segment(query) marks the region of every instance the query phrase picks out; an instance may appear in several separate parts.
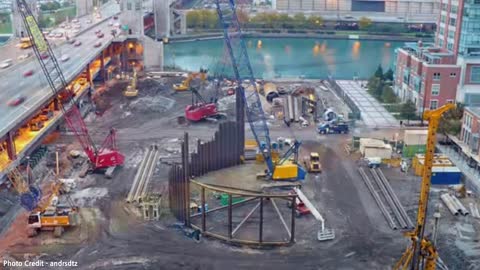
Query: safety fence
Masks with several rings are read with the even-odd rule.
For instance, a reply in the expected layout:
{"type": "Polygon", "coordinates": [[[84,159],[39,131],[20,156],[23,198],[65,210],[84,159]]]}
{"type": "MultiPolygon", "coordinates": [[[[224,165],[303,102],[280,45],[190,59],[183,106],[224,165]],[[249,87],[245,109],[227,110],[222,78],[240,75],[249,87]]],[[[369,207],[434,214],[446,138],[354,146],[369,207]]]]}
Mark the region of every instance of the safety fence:
{"type": "Polygon", "coordinates": [[[349,119],[351,119],[360,120],[361,116],[361,114],[360,110],[356,104],[353,101],[345,92],[336,82],[334,78],[331,76],[329,76],[327,81],[328,81],[330,85],[332,90],[345,102],[350,109],[351,109],[352,113],[353,114],[349,115],[349,119]]]}

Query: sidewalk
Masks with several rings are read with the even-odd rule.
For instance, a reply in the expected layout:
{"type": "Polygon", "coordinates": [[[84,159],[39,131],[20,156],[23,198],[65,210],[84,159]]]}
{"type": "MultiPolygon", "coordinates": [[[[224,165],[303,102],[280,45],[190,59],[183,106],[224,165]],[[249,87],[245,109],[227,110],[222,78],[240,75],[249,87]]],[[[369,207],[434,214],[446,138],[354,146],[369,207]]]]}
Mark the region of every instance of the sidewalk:
{"type": "Polygon", "coordinates": [[[480,173],[476,170],[474,168],[470,168],[467,163],[461,155],[461,153],[457,152],[451,147],[447,145],[441,145],[437,144],[437,148],[444,154],[448,156],[453,163],[460,169],[465,176],[465,181],[467,188],[473,191],[478,194],[480,194],[480,173]]]}
{"type": "Polygon", "coordinates": [[[345,94],[349,96],[361,112],[361,117],[366,126],[373,128],[387,128],[392,127],[399,128],[399,120],[395,119],[377,100],[368,93],[366,89],[361,87],[361,83],[366,84],[366,81],[337,80],[336,82],[339,87],[343,90],[345,94]]]}

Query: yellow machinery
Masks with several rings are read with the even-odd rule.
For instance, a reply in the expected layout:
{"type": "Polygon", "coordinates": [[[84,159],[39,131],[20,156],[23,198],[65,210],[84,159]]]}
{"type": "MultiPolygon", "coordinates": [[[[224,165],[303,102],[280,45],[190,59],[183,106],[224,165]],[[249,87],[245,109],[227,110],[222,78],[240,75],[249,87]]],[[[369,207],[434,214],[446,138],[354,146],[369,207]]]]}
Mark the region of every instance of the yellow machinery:
{"type": "Polygon", "coordinates": [[[305,167],[306,167],[308,172],[315,173],[321,173],[322,171],[322,167],[321,167],[319,154],[316,152],[311,152],[309,157],[305,158],[304,161],[305,167]]]}
{"type": "Polygon", "coordinates": [[[428,270],[435,270],[438,256],[434,243],[425,237],[424,237],[427,212],[427,208],[430,188],[435,147],[437,129],[443,113],[455,108],[455,104],[446,104],[438,109],[424,112],[423,118],[429,122],[424,168],[422,178],[421,188],[417,218],[417,224],[415,230],[405,234],[412,240],[412,244],[408,246],[403,255],[393,268],[395,270],[404,270],[408,269],[415,270],[419,270],[423,269],[428,270]],[[420,268],[422,264],[424,268],[420,268]]]}
{"type": "Polygon", "coordinates": [[[207,78],[207,70],[201,69],[200,68],[200,72],[189,73],[187,78],[179,84],[174,84],[173,87],[175,91],[186,91],[190,89],[190,82],[194,79],[199,77],[202,82],[203,83],[207,78]]]}
{"type": "MultiPolygon", "coordinates": [[[[58,196],[61,194],[64,183],[56,179],[51,188],[52,193],[44,204],[39,206],[31,212],[28,218],[28,236],[31,237],[35,236],[42,230],[52,230],[55,237],[60,237],[62,234],[65,228],[77,225],[78,221],[78,216],[77,207],[69,206],[58,206],[58,196]]],[[[56,178],[58,178],[59,173],[58,152],[56,154],[56,178]]],[[[70,205],[71,203],[70,198],[66,195],[69,200],[70,205]]]]}
{"type": "Polygon", "coordinates": [[[133,77],[130,85],[128,86],[127,87],[126,91],[123,93],[125,97],[135,97],[138,95],[137,82],[137,75],[136,70],[134,70],[133,77]]]}

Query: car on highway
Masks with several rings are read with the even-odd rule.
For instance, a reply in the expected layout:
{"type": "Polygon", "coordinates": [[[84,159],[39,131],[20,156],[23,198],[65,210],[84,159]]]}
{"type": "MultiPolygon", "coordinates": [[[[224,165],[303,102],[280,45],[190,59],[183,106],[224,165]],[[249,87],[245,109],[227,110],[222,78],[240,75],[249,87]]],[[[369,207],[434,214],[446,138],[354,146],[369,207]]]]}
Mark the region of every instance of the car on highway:
{"type": "Polygon", "coordinates": [[[48,58],[50,56],[46,53],[41,53],[40,56],[41,60],[42,58],[43,60],[48,58]]]}
{"type": "Polygon", "coordinates": [[[18,95],[16,96],[7,102],[7,105],[12,107],[17,106],[24,102],[26,99],[26,97],[22,95],[18,95]]]}
{"type": "Polygon", "coordinates": [[[119,24],[118,22],[114,24],[114,28],[115,27],[119,28],[120,26],[120,22],[119,24]]]}
{"type": "Polygon", "coordinates": [[[80,32],[82,30],[78,29],[74,29],[73,31],[72,29],[72,33],[76,34],[80,32]]]}
{"type": "Polygon", "coordinates": [[[11,59],[7,59],[3,61],[0,64],[0,68],[3,69],[7,68],[13,64],[13,60],[11,59]]]}
{"type": "Polygon", "coordinates": [[[71,39],[69,39],[68,42],[69,44],[73,44],[77,41],[73,38],[71,39]]]}
{"type": "Polygon", "coordinates": [[[113,16],[113,19],[116,20],[118,19],[118,16],[113,16]]]}
{"type": "Polygon", "coordinates": [[[67,26],[66,24],[64,28],[66,29],[70,29],[73,27],[69,24],[67,24],[67,26]]]}
{"type": "Polygon", "coordinates": [[[87,24],[91,24],[93,22],[90,20],[91,19],[87,20],[86,21],[87,24]]]}
{"type": "Polygon", "coordinates": [[[113,21],[109,21],[108,24],[108,26],[113,26],[114,22],[113,24],[113,21]]]}
{"type": "Polygon", "coordinates": [[[55,33],[54,32],[50,32],[48,35],[49,38],[54,38],[55,37],[55,33]]]}
{"type": "Polygon", "coordinates": [[[103,38],[104,36],[104,34],[102,33],[98,33],[97,36],[99,38],[103,38]]]}
{"type": "Polygon", "coordinates": [[[79,23],[79,20],[78,19],[74,19],[70,22],[75,23],[79,23]]]}
{"type": "Polygon", "coordinates": [[[55,38],[62,38],[63,37],[63,33],[56,33],[55,36],[55,38]]]}
{"type": "Polygon", "coordinates": [[[25,72],[24,72],[23,76],[26,77],[31,77],[29,76],[33,75],[34,71],[33,70],[29,70],[25,72]]]}
{"type": "Polygon", "coordinates": [[[94,33],[97,34],[101,33],[101,29],[97,29],[97,31],[96,29],[94,33]]]}
{"type": "Polygon", "coordinates": [[[100,42],[96,42],[94,45],[95,48],[97,48],[101,46],[103,44],[100,42]]]}
{"type": "Polygon", "coordinates": [[[80,29],[81,27],[81,25],[79,24],[75,24],[73,28],[76,29],[80,29]]]}
{"type": "Polygon", "coordinates": [[[27,54],[23,54],[19,56],[18,57],[17,59],[21,61],[22,60],[24,60],[30,57],[32,55],[29,53],[25,53],[27,54]]]}
{"type": "Polygon", "coordinates": [[[75,47],[77,47],[81,45],[83,43],[80,41],[76,41],[74,44],[75,47]]]}
{"type": "Polygon", "coordinates": [[[64,62],[68,61],[70,57],[68,56],[70,55],[65,54],[61,56],[60,60],[63,62],[64,62]]]}

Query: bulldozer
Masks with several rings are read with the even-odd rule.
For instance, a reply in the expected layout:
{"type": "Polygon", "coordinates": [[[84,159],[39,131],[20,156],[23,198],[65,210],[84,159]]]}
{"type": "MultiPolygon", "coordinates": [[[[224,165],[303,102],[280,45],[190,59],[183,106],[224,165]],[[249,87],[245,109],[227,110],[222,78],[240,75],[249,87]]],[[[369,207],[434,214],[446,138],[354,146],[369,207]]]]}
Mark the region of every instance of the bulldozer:
{"type": "Polygon", "coordinates": [[[137,75],[136,70],[134,70],[133,77],[130,85],[128,86],[127,87],[126,91],[123,93],[125,97],[137,97],[138,93],[137,84],[137,75]]]}
{"type": "Polygon", "coordinates": [[[304,159],[305,168],[306,167],[308,172],[313,173],[321,173],[322,171],[322,167],[320,163],[320,158],[318,153],[316,152],[311,152],[309,156],[304,159]]]}

